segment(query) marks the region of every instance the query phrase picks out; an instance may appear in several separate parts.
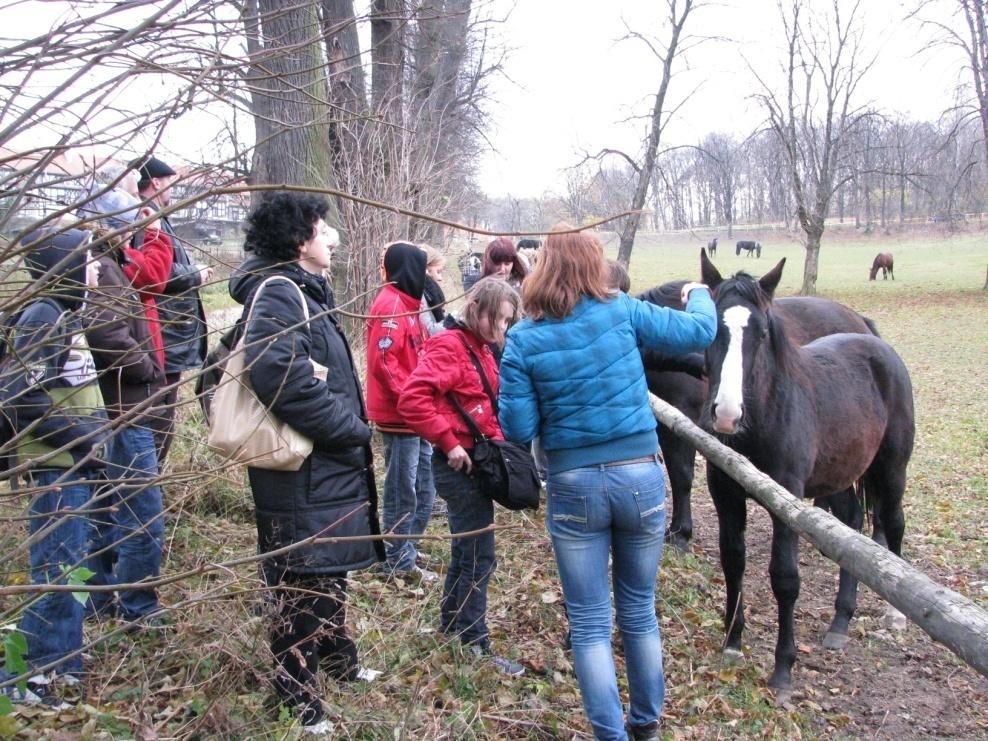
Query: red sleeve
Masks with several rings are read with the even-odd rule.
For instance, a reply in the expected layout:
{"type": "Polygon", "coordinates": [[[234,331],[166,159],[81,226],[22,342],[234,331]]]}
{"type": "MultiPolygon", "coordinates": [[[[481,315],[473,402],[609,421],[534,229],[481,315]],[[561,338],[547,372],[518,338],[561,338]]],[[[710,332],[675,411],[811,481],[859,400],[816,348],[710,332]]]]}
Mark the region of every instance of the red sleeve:
{"type": "Polygon", "coordinates": [[[162,293],[169,278],[173,259],[173,250],[170,238],[163,230],[145,230],[144,241],[140,250],[127,248],[123,252],[130,262],[122,268],[127,278],[136,289],[149,291],[155,293],[162,293]]]}
{"type": "MultiPolygon", "coordinates": [[[[404,316],[377,315],[369,321],[368,348],[369,371],[381,386],[386,389],[391,398],[398,398],[408,379],[413,368],[409,367],[408,358],[411,353],[408,346],[410,341],[404,316]]],[[[404,314],[401,306],[395,305],[393,313],[404,314]]]]}
{"type": "Polygon", "coordinates": [[[437,445],[447,454],[459,443],[446,418],[437,408],[436,401],[461,384],[460,371],[461,365],[455,345],[451,345],[445,335],[441,334],[431,339],[427,344],[416,368],[411,374],[399,397],[398,412],[409,427],[432,444],[437,445]]]}

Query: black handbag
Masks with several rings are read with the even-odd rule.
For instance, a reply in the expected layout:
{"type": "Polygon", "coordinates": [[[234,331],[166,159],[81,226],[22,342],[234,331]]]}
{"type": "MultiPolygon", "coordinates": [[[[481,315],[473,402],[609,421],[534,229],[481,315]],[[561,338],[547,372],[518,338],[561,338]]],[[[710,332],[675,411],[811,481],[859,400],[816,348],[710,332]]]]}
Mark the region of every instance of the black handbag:
{"type": "MultiPolygon", "coordinates": [[[[472,475],[476,478],[480,492],[508,510],[539,509],[541,483],[534,460],[528,447],[501,440],[492,440],[482,433],[476,423],[451,393],[448,398],[464,420],[474,440],[474,447],[471,457],[473,468],[472,475]]],[[[497,399],[475,353],[464,340],[465,346],[476,369],[496,415],[498,411],[497,399]]]]}

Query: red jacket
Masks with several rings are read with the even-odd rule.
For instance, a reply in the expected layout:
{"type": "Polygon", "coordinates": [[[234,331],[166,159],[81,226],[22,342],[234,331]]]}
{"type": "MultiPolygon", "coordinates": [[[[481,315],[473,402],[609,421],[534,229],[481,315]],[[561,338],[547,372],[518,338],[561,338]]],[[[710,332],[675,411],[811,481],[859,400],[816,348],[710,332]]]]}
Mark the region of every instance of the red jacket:
{"type": "Polygon", "coordinates": [[[164,348],[155,295],[163,292],[171,271],[173,256],[173,251],[170,237],[162,230],[146,229],[144,241],[140,249],[124,248],[124,254],[129,262],[123,268],[123,272],[134,288],[138,290],[151,336],[161,367],[165,365],[164,348]]]}
{"type": "Polygon", "coordinates": [[[406,382],[418,363],[420,353],[428,336],[419,318],[422,301],[402,292],[392,285],[387,285],[380,292],[368,312],[374,318],[368,319],[366,399],[368,417],[381,429],[388,432],[412,432],[398,410],[399,396],[406,382]]]}
{"type": "Polygon", "coordinates": [[[449,400],[450,393],[470,415],[482,433],[493,439],[503,439],[497,416],[464,343],[468,343],[478,358],[495,395],[499,388],[498,370],[489,346],[467,330],[451,329],[430,338],[418,365],[405,386],[398,407],[401,415],[415,432],[447,453],[459,444],[469,451],[474,447],[472,434],[460,414],[449,400]]]}

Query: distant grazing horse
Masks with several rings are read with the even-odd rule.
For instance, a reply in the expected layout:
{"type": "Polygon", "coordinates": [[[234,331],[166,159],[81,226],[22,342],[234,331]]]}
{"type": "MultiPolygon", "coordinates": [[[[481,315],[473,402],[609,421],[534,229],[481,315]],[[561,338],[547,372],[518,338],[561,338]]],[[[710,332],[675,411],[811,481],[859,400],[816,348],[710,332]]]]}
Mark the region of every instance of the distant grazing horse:
{"type": "Polygon", "coordinates": [[[749,240],[741,240],[736,243],[736,256],[740,256],[742,250],[746,251],[748,257],[751,257],[753,253],[757,258],[760,258],[762,246],[761,246],[760,242],[749,240]]]}
{"type": "MultiPolygon", "coordinates": [[[[878,335],[873,323],[847,307],[826,299],[815,297],[786,297],[774,301],[776,319],[786,323],[787,332],[800,345],[820,337],[840,332],[851,332],[878,335]]],[[[678,549],[685,552],[693,534],[691,499],[696,449],[690,444],[660,424],[660,444],[668,472],[672,497],[672,513],[669,523],[668,541],[678,549]]],[[[667,359],[661,365],[649,363],[650,357],[645,355],[646,380],[650,391],[679,410],[694,422],[699,423],[701,408],[706,398],[707,383],[674,367],[667,359]]],[[[637,298],[662,306],[681,309],[680,295],[684,280],[659,285],[641,294],[637,298]]],[[[683,356],[684,366],[691,356],[683,356]]]]}
{"type": "MultiPolygon", "coordinates": [[[[773,295],[781,277],[785,259],[758,281],[742,272],[725,281],[706,256],[702,257],[702,278],[716,293],[718,334],[707,352],[710,392],[702,419],[725,442],[798,498],[837,497],[847,503],[857,482],[882,523],[889,550],[900,556],[904,524],[902,504],[907,466],[912,451],[915,431],[912,389],[908,371],[892,347],[875,336],[836,333],[800,347],[776,315],[773,295]]],[[[707,479],[718,517],[721,562],[726,581],[725,658],[740,657],[744,616],[742,586],[745,564],[746,491],[719,469],[708,463],[707,479]]],[[[791,696],[791,670],[795,661],[794,610],[799,589],[798,535],[774,517],[769,573],[778,608],[778,630],[774,669],[769,683],[781,704],[791,696]]],[[[835,614],[823,646],[838,649],[846,644],[848,625],[856,605],[857,580],[841,569],[835,614]]],[[[854,529],[861,529],[861,509],[830,507],[835,515],[854,529]]],[[[895,622],[905,618],[895,611],[895,622]]]]}
{"type": "Polygon", "coordinates": [[[893,255],[888,252],[883,252],[876,255],[869,273],[869,281],[875,280],[879,269],[883,270],[882,271],[884,281],[890,276],[894,282],[893,263],[893,255]]]}
{"type": "Polygon", "coordinates": [[[717,251],[718,238],[714,237],[708,242],[707,249],[711,256],[715,256],[717,251]]]}

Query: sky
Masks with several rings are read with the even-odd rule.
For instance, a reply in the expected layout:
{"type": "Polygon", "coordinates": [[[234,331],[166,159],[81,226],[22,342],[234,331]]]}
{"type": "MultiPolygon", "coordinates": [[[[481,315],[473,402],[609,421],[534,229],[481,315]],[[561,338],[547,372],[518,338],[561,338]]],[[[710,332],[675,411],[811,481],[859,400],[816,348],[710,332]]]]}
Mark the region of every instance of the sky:
{"type": "MultiPolygon", "coordinates": [[[[622,40],[629,29],[666,40],[662,0],[609,0],[599,3],[558,0],[495,1],[495,8],[511,10],[500,32],[509,51],[502,76],[493,84],[492,126],[488,134],[495,147],[480,164],[480,184],[489,195],[538,196],[547,190],[563,191],[565,169],[579,163],[585,154],[607,147],[638,154],[647,122],[630,118],[649,115],[660,78],[660,63],[641,40],[622,40]]],[[[744,136],[759,127],[765,116],[750,96],[758,88],[748,64],[765,76],[774,76],[785,53],[776,0],[722,0],[692,12],[683,34],[710,39],[692,48],[678,64],[666,99],[674,105],[684,103],[663,136],[664,144],[697,144],[708,132],[721,131],[744,136]]],[[[863,0],[867,16],[867,43],[878,57],[863,85],[861,100],[873,102],[879,109],[921,119],[935,119],[949,106],[960,75],[960,62],[949,48],[920,54],[928,33],[916,22],[903,20],[912,4],[895,0],[863,0]]],[[[827,5],[821,0],[812,0],[811,6],[827,5]]]]}
{"type": "MultiPolygon", "coordinates": [[[[569,0],[474,0],[474,9],[505,21],[489,26],[495,45],[504,48],[503,73],[491,81],[487,137],[492,147],[478,164],[479,184],[488,195],[538,196],[548,191],[563,192],[566,170],[605,147],[638,154],[659,79],[659,62],[642,40],[624,39],[630,30],[666,43],[665,0],[609,0],[595,3],[569,0]]],[[[758,89],[751,68],[770,81],[777,75],[784,51],[776,0],[697,0],[701,5],[688,19],[682,44],[690,49],[677,60],[666,109],[681,106],[663,135],[663,145],[697,144],[710,132],[727,132],[743,137],[761,126],[765,116],[750,96],[758,89]]],[[[915,0],[860,0],[866,14],[867,46],[877,58],[858,99],[883,111],[920,119],[936,119],[951,103],[963,66],[951,49],[921,52],[930,34],[916,22],[904,20],[915,0]]],[[[212,161],[218,157],[213,140],[228,109],[213,105],[210,110],[189,112],[167,127],[158,151],[179,161],[212,161]]],[[[16,14],[12,36],[43,33],[55,17],[72,12],[70,3],[29,3],[33,12],[16,14]]],[[[139,108],[161,98],[161,89],[151,96],[137,96],[123,85],[117,95],[120,105],[139,108]]],[[[826,6],[830,0],[807,0],[811,9],[826,6]]],[[[937,0],[939,7],[950,6],[950,0],[937,0]]],[[[370,30],[364,25],[366,47],[370,30]]]]}

